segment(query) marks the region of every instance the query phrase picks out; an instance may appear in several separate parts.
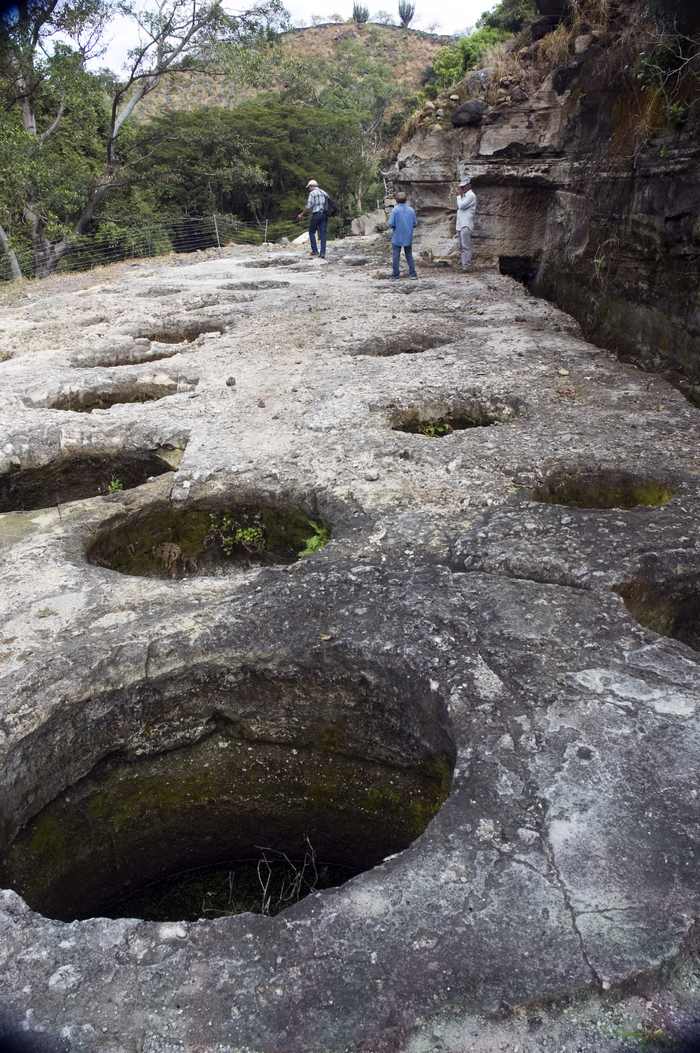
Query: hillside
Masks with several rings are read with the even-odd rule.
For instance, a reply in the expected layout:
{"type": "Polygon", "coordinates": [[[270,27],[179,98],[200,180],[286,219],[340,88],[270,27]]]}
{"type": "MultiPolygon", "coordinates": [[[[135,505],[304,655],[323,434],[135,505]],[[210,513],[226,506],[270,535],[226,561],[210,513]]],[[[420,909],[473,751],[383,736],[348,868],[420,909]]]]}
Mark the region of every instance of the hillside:
{"type": "MultiPolygon", "coordinates": [[[[319,77],[318,88],[324,87],[323,64],[337,58],[338,64],[344,62],[348,49],[362,48],[366,61],[385,63],[395,82],[409,95],[417,90],[436,53],[451,38],[390,25],[376,24],[330,23],[301,29],[294,29],[282,35],[279,41],[280,64],[287,59],[314,64],[319,77]]],[[[168,112],[190,110],[203,106],[232,107],[260,91],[280,90],[287,86],[281,76],[256,89],[242,89],[233,77],[196,74],[178,74],[163,78],[161,86],[145,99],[139,109],[139,118],[143,120],[168,112]]]]}

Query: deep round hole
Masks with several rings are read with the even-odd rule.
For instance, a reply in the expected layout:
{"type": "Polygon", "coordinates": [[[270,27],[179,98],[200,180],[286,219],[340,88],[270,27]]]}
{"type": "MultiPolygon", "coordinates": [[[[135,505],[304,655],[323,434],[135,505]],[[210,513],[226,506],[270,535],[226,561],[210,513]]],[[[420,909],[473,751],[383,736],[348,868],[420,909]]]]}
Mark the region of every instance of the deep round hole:
{"type": "Polygon", "coordinates": [[[203,320],[196,321],[184,320],[179,322],[154,327],[139,333],[137,337],[161,344],[175,344],[192,342],[203,334],[212,333],[223,334],[224,326],[220,323],[203,320]]]}
{"type": "Polygon", "coordinates": [[[592,509],[627,509],[639,506],[659,507],[665,505],[674,495],[675,489],[665,480],[645,478],[622,470],[595,468],[588,470],[577,468],[572,470],[563,469],[551,474],[538,486],[531,491],[531,498],[536,502],[592,509]]]}
{"type": "Polygon", "coordinates": [[[640,625],[662,635],[679,640],[696,651],[700,651],[700,576],[694,576],[676,581],[658,582],[630,582],[615,586],[615,590],[622,598],[629,613],[640,625]]]}
{"type": "Polygon", "coordinates": [[[286,564],[319,551],[330,540],[330,528],[324,521],[296,507],[280,507],[269,504],[216,508],[206,505],[176,508],[169,503],[163,503],[130,517],[101,533],[87,552],[88,562],[129,575],[178,579],[191,576],[224,576],[256,564],[286,564]]]}
{"type": "MultiPolygon", "coordinates": [[[[89,413],[96,409],[107,409],[115,405],[134,403],[138,404],[156,401],[177,393],[179,389],[177,380],[166,382],[142,382],[136,381],[103,388],[75,389],[60,394],[47,404],[50,409],[89,413]]],[[[190,384],[181,390],[190,390],[190,384]]]]}
{"type": "Polygon", "coordinates": [[[363,355],[379,357],[419,353],[451,343],[449,335],[411,330],[371,337],[354,346],[352,350],[352,355],[363,355]]]}
{"type": "Polygon", "coordinates": [[[430,438],[440,438],[457,431],[506,423],[510,423],[520,410],[516,402],[508,403],[501,400],[480,399],[462,400],[450,407],[438,408],[431,406],[412,407],[397,412],[393,415],[391,424],[392,430],[419,435],[430,438]]]}
{"type": "Polygon", "coordinates": [[[373,670],[367,675],[341,667],[283,676],[211,665],[189,669],[173,679],[140,685],[105,701],[105,712],[117,712],[123,722],[131,712],[139,714],[119,752],[99,760],[116,726],[72,729],[70,761],[87,774],[47,795],[44,748],[22,767],[23,779],[36,780],[32,790],[25,786],[19,809],[43,794],[45,803],[8,840],[0,868],[1,887],[15,888],[34,909],[64,921],[97,915],[159,918],[208,917],[251,909],[271,914],[315,889],[339,883],[412,844],[447,798],[456,754],[443,702],[414,678],[373,670]],[[269,881],[265,861],[276,872],[269,881]]]}
{"type": "Polygon", "coordinates": [[[0,476],[0,512],[24,511],[48,508],[74,501],[131,489],[143,484],[151,478],[173,471],[180,451],[164,451],[124,452],[110,456],[76,455],[62,458],[41,466],[15,469],[0,476]]]}

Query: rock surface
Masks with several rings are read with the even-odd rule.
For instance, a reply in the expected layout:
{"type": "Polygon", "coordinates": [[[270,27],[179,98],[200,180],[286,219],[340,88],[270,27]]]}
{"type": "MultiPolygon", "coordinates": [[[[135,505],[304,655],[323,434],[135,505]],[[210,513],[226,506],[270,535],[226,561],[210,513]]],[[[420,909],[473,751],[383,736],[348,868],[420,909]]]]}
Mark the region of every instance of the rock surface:
{"type": "Polygon", "coordinates": [[[682,1034],[698,1012],[696,953],[700,670],[699,412],[676,390],[584,341],[573,320],[502,275],[437,272],[417,282],[378,282],[363,267],[335,267],[342,255],[388,255],[382,241],[330,246],[328,267],[272,250],[238,249],[217,258],[123,269],[112,282],[33,286],[32,302],[5,311],[0,488],[20,509],[0,515],[0,822],[3,868],[46,903],[82,859],[85,877],[70,894],[87,905],[92,858],[105,883],[155,867],[176,841],[205,855],[206,821],[225,839],[237,806],[260,816],[256,844],[285,843],[281,823],[343,835],[366,869],[338,888],[313,894],[274,918],[251,914],[194,922],[99,918],[61,922],[31,909],[12,887],[0,895],[1,1011],[19,1026],[69,1053],[361,1053],[619,1052],[635,1048],[625,1035],[682,1034]],[[328,546],[287,566],[243,566],[238,573],[154,578],[116,573],[85,558],[96,537],[154,508],[244,501],[300,508],[333,528],[328,546]],[[82,474],[94,495],[64,504],[57,466],[80,456],[100,465],[147,452],[174,470],[112,492],[93,467],[82,474]],[[64,391],[114,391],[152,379],[157,356],[163,398],[82,412],[54,407],[64,391]],[[503,421],[435,436],[394,430],[406,416],[429,425],[460,413],[503,421]],[[48,504],[22,511],[24,470],[43,470],[48,504]],[[421,806],[413,777],[452,784],[436,815],[421,806]],[[124,795],[156,771],[151,811],[126,812],[124,795]],[[186,322],[204,309],[214,329],[196,335],[186,322]],[[397,851],[390,838],[403,823],[405,849],[397,851]],[[245,772],[256,788],[239,800],[245,772]]]}

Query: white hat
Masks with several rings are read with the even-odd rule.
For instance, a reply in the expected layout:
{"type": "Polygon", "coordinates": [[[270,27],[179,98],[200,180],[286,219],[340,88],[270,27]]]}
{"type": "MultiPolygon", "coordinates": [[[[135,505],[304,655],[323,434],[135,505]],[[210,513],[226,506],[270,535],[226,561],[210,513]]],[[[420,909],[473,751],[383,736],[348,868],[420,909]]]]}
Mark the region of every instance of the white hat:
{"type": "Polygon", "coordinates": [[[468,176],[464,176],[460,181],[459,185],[462,186],[466,186],[471,184],[471,178],[468,176]]]}
{"type": "Polygon", "coordinates": [[[307,189],[314,186],[318,186],[318,182],[314,179],[310,179],[306,186],[307,189]]]}

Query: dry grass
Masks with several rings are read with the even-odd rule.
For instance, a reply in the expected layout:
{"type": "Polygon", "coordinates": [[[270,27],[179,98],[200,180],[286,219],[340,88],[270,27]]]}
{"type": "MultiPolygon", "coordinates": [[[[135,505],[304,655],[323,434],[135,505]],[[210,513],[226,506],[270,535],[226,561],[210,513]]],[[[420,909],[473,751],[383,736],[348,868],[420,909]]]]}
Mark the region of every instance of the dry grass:
{"type": "Polygon", "coordinates": [[[585,26],[595,30],[607,30],[610,20],[610,0],[571,0],[571,13],[570,20],[571,34],[575,36],[580,34],[585,26]]]}
{"type": "Polygon", "coordinates": [[[492,71],[492,77],[485,92],[485,100],[490,106],[499,103],[499,91],[506,90],[509,84],[516,84],[529,94],[539,86],[541,79],[536,68],[530,64],[525,64],[514,50],[509,49],[506,44],[502,43],[493,46],[486,51],[483,57],[483,67],[492,71]]]}
{"type": "Polygon", "coordinates": [[[548,72],[557,67],[563,65],[568,61],[572,48],[572,35],[570,31],[564,24],[560,24],[556,29],[542,38],[537,47],[537,64],[548,72]]]}

